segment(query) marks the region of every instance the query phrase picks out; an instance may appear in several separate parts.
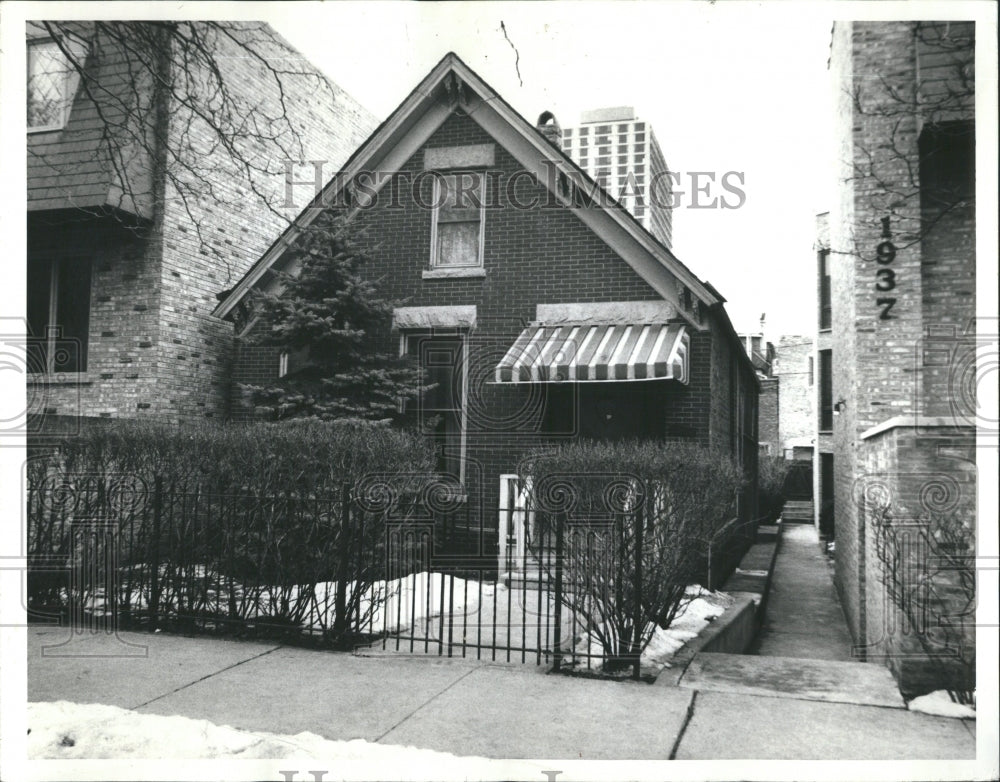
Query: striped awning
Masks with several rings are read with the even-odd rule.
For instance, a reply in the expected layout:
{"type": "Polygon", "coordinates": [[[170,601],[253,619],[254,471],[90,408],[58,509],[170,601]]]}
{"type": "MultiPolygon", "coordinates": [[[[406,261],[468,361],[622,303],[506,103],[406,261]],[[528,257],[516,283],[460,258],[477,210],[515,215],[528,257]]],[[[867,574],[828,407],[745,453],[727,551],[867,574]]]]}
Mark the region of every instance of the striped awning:
{"type": "Polygon", "coordinates": [[[659,379],[672,379],[688,383],[688,337],[683,324],[585,325],[556,326],[537,325],[524,329],[495,369],[495,381],[501,383],[616,381],[633,381],[659,379]]]}

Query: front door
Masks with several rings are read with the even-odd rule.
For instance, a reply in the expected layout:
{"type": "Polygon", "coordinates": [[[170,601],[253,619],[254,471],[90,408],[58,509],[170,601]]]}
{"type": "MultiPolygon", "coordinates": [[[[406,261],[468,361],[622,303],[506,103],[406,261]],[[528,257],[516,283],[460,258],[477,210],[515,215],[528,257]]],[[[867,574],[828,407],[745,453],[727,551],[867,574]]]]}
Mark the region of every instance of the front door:
{"type": "Polygon", "coordinates": [[[437,458],[436,469],[460,481],[464,481],[463,460],[463,409],[465,393],[464,382],[464,339],[460,336],[445,336],[414,334],[407,337],[407,352],[416,359],[426,373],[425,382],[435,385],[424,394],[418,405],[420,420],[420,430],[432,438],[437,458]]]}

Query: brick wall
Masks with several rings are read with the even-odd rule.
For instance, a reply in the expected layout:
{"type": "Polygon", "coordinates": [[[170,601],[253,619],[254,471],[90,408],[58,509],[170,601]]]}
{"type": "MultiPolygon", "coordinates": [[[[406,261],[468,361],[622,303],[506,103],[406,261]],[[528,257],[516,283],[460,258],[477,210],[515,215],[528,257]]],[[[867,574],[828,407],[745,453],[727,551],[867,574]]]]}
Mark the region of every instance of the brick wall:
{"type": "MultiPolygon", "coordinates": [[[[812,431],[815,438],[813,457],[813,475],[814,523],[819,527],[821,523],[821,515],[824,511],[822,497],[833,494],[833,487],[823,486],[822,454],[833,454],[833,441],[832,434],[819,432],[820,389],[819,374],[819,351],[833,350],[833,338],[831,329],[820,329],[819,303],[817,307],[816,329],[812,356],[814,373],[810,394],[812,431]]],[[[816,216],[816,240],[814,248],[816,253],[813,257],[817,275],[815,292],[817,303],[821,301],[821,292],[819,251],[831,249],[831,214],[827,212],[816,216]]],[[[842,268],[838,273],[844,277],[843,266],[848,262],[845,253],[828,252],[827,261],[831,276],[838,267],[842,268]]],[[[830,534],[831,521],[824,519],[824,531],[830,534]]],[[[831,306],[831,312],[833,319],[837,317],[835,306],[831,306]]],[[[831,305],[834,304],[831,289],[831,305]]],[[[843,242],[843,235],[838,241],[843,242]]]]}
{"type": "MultiPolygon", "coordinates": [[[[171,421],[227,418],[232,354],[232,325],[211,316],[218,293],[233,286],[279,235],[312,195],[308,188],[295,187],[292,204],[285,209],[284,148],[296,145],[289,136],[279,144],[245,140],[247,155],[259,172],[243,171],[214,143],[210,128],[172,106],[169,129],[173,148],[193,158],[200,184],[174,164],[169,170],[198,191],[210,185],[212,192],[200,198],[182,197],[169,179],[163,186],[154,217],[139,241],[94,221],[54,233],[41,226],[51,221],[54,212],[33,212],[29,228],[49,253],[84,247],[95,259],[90,328],[91,362],[86,383],[69,386],[45,386],[45,407],[65,410],[74,405],[85,416],[148,417],[171,421]]],[[[288,76],[283,79],[284,104],[299,133],[303,160],[322,160],[328,176],[338,169],[375,126],[375,118],[335,84],[324,90],[315,77],[288,76]]],[[[238,99],[258,105],[255,117],[278,116],[282,97],[263,65],[249,57],[231,40],[220,37],[215,57],[238,99]]],[[[74,183],[84,175],[76,153],[84,131],[92,132],[94,110],[81,90],[74,105],[71,125],[46,140],[49,168],[62,164],[64,181],[74,183]]],[[[95,72],[120,78],[121,53],[102,49],[115,67],[94,63],[95,72]]],[[[312,165],[293,169],[295,180],[312,179],[312,165]]],[[[259,41],[256,49],[286,57],[276,42],[269,50],[259,41]]],[[[29,177],[29,184],[46,185],[29,177]]]]}
{"type": "Polygon", "coordinates": [[[61,382],[29,383],[29,400],[33,400],[33,412],[55,416],[134,417],[146,409],[138,407],[156,395],[155,378],[157,363],[155,341],[159,326],[158,245],[148,230],[130,231],[113,219],[88,219],[76,211],[28,213],[28,254],[37,262],[63,257],[73,257],[91,265],[91,291],[79,291],[80,296],[91,296],[86,378],[82,383],[69,376],[61,382]]]}
{"type": "Polygon", "coordinates": [[[813,357],[813,341],[810,337],[798,335],[787,335],[780,338],[776,347],[777,363],[776,375],[780,378],[779,432],[778,440],[780,444],[775,452],[780,453],[789,446],[789,441],[795,439],[801,445],[813,438],[815,431],[812,409],[812,398],[813,386],[810,382],[809,362],[813,357]]]}
{"type": "MultiPolygon", "coordinates": [[[[374,207],[359,214],[358,221],[376,246],[367,276],[380,281],[380,292],[391,299],[405,299],[406,306],[476,305],[478,323],[468,342],[467,485],[473,519],[485,518],[488,526],[496,525],[500,474],[516,472],[519,461],[530,449],[577,434],[571,430],[558,437],[544,437],[539,430],[545,391],[538,384],[500,385],[493,383],[493,370],[523,328],[535,319],[537,303],[659,300],[658,294],[568,209],[512,209],[505,193],[487,194],[486,201],[499,206],[485,210],[484,278],[424,279],[431,253],[431,212],[415,203],[410,187],[399,182],[412,182],[423,170],[423,149],[401,167],[402,178],[387,183],[374,207]]],[[[709,313],[709,331],[691,330],[689,384],[661,383],[666,435],[674,439],[728,440],[728,428],[717,430],[713,418],[719,410],[718,378],[728,376],[730,357],[717,315],[709,313]]],[[[430,138],[424,148],[495,143],[471,118],[453,114],[430,138]]],[[[274,373],[276,361],[261,359],[256,351],[242,348],[234,377],[263,379],[258,371],[274,373]],[[257,371],[243,360],[256,363],[257,371]]],[[[498,143],[493,170],[509,177],[522,166],[498,143]]],[[[523,204],[545,193],[540,186],[518,179],[516,198],[523,204]]],[[[398,350],[398,335],[386,336],[385,350],[398,350]]],[[[424,202],[430,202],[430,180],[424,176],[424,202]]],[[[485,554],[490,555],[496,542],[490,537],[485,554]]],[[[727,404],[727,389],[722,390],[721,406],[727,404]]]]}
{"type": "Polygon", "coordinates": [[[775,377],[760,380],[761,387],[759,401],[759,444],[763,446],[768,445],[768,454],[777,456],[782,454],[781,441],[779,435],[780,397],[780,378],[775,377]]]}
{"type": "MultiPolygon", "coordinates": [[[[884,573],[872,524],[879,506],[889,505],[892,519],[906,540],[907,566],[899,581],[910,585],[911,594],[922,595],[913,584],[920,573],[935,572],[935,597],[945,596],[943,581],[958,574],[944,570],[913,525],[925,524],[931,515],[952,515],[974,528],[976,503],[975,433],[970,428],[958,432],[952,427],[925,423],[917,426],[895,426],[866,437],[861,444],[866,466],[855,493],[858,500],[864,497],[864,513],[869,526],[866,556],[866,575],[871,587],[866,594],[866,658],[883,661],[893,670],[902,690],[908,697],[941,688],[941,675],[962,677],[956,665],[950,662],[942,668],[925,660],[916,632],[927,629],[911,627],[883,588],[884,573]]],[[[966,621],[963,644],[975,646],[974,625],[961,589],[939,603],[928,600],[928,627],[941,618],[956,625],[966,621]]]]}
{"type": "MultiPolygon", "coordinates": [[[[879,643],[886,625],[885,596],[881,586],[864,491],[873,471],[905,476],[932,470],[948,477],[970,472],[960,461],[931,462],[910,433],[870,442],[861,435],[882,422],[924,414],[951,416],[945,429],[961,439],[972,413],[965,394],[966,414],[955,416],[955,381],[976,337],[962,332],[974,309],[973,209],[969,206],[952,207],[943,219],[929,211],[926,154],[921,161],[931,125],[972,119],[969,100],[954,100],[943,112],[933,96],[945,94],[949,82],[939,48],[926,43],[945,29],[942,25],[907,22],[837,23],[834,28],[830,67],[835,99],[835,134],[839,164],[838,189],[829,220],[831,254],[833,327],[829,335],[820,334],[821,347],[833,350],[833,399],[845,403],[833,426],[836,541],[836,581],[851,630],[861,649],[884,659],[879,643]],[[879,262],[877,247],[885,240],[883,218],[887,218],[896,257],[879,262]],[[881,318],[878,297],[894,297],[890,320],[881,318]],[[904,102],[917,93],[924,102],[919,113],[904,102]],[[944,349],[926,350],[932,337],[945,344],[944,349]],[[876,290],[877,282],[889,278],[890,290],[876,290]]],[[[952,60],[960,55],[963,39],[970,45],[971,25],[953,23],[948,28],[952,60]]],[[[892,490],[903,499],[910,490],[900,484],[892,490]]]]}

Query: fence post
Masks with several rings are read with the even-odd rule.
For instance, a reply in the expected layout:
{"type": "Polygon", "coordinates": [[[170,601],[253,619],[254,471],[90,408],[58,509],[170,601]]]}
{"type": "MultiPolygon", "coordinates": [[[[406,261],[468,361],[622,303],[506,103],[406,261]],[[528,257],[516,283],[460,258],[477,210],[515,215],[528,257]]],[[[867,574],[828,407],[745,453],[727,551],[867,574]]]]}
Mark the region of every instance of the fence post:
{"type": "Polygon", "coordinates": [[[642,560],[644,524],[644,513],[646,498],[642,497],[642,502],[638,503],[634,514],[635,522],[635,566],[633,636],[630,652],[633,656],[633,679],[640,679],[641,636],[645,628],[642,619],[642,587],[643,583],[642,560]]]}
{"type": "Polygon", "coordinates": [[[152,567],[150,599],[149,609],[150,613],[150,630],[156,631],[158,623],[158,612],[160,597],[160,584],[159,580],[160,562],[160,553],[159,549],[162,518],[163,492],[163,483],[161,475],[155,475],[154,480],[153,512],[152,549],[151,563],[152,567]]]}
{"type": "Polygon", "coordinates": [[[561,669],[561,613],[563,569],[563,524],[565,514],[554,514],[556,523],[555,575],[556,579],[555,585],[553,646],[554,652],[553,671],[558,673],[561,669]]]}
{"type": "Polygon", "coordinates": [[[715,589],[712,582],[712,562],[713,552],[714,532],[713,535],[709,538],[707,552],[707,568],[705,588],[711,590],[715,589]]]}
{"type": "Polygon", "coordinates": [[[342,485],[341,500],[341,539],[339,563],[337,573],[337,587],[335,599],[334,635],[339,639],[346,631],[347,618],[346,613],[346,592],[347,582],[346,573],[350,552],[350,523],[351,519],[350,508],[350,486],[346,482],[342,485]]]}

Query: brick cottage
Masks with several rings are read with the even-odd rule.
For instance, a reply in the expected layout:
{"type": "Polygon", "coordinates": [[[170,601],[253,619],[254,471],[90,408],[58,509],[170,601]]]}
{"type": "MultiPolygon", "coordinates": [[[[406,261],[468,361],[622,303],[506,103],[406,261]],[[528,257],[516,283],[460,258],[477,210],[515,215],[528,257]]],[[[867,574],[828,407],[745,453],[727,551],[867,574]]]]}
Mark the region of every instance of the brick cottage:
{"type": "MultiPolygon", "coordinates": [[[[698,278],[558,148],[558,127],[550,113],[543,114],[537,127],[524,119],[454,54],[448,54],[359,149],[295,222],[225,296],[212,315],[236,323],[237,344],[232,381],[232,418],[245,419],[253,414],[241,404],[240,384],[271,380],[287,368],[288,357],[242,340],[253,330],[252,291],[275,289],[275,270],[289,270],[288,242],[327,209],[346,209],[370,237],[372,258],[364,272],[387,298],[406,302],[395,310],[385,348],[415,355],[439,386],[423,400],[423,410],[437,414],[436,438],[440,467],[463,483],[472,526],[496,530],[503,477],[515,472],[526,450],[572,438],[655,438],[665,442],[695,441],[733,455],[751,476],[756,475],[758,379],[714,287],[698,278]]],[[[752,487],[743,494],[738,512],[744,522],[755,516],[756,492],[752,487]]],[[[496,533],[486,536],[484,555],[490,556],[496,544],[496,533]]]]}

